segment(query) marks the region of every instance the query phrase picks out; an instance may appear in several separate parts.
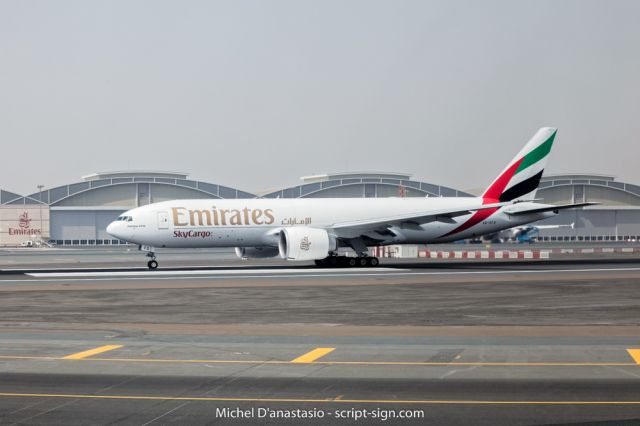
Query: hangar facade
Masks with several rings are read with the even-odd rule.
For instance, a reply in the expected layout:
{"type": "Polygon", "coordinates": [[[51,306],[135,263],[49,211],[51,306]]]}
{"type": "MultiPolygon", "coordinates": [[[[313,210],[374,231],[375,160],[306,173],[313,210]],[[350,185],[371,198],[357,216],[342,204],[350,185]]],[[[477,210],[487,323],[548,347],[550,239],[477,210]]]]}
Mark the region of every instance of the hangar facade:
{"type": "Polygon", "coordinates": [[[325,174],[302,177],[302,184],[273,191],[262,195],[265,198],[358,198],[363,197],[367,198],[376,197],[441,197],[473,196],[468,193],[448,187],[412,180],[410,174],[371,172],[352,172],[348,173],[325,174]]]}
{"type": "Polygon", "coordinates": [[[574,224],[574,228],[566,227],[555,229],[540,229],[538,240],[546,241],[640,241],[640,186],[617,181],[615,176],[587,174],[548,175],[542,178],[536,197],[549,204],[561,204],[587,202],[596,202],[600,204],[580,209],[562,211],[557,216],[544,221],[544,224],[555,225],[563,225],[574,224]]]}
{"type": "MultiPolygon", "coordinates": [[[[124,243],[106,234],[106,226],[125,210],[151,203],[173,199],[216,198],[220,199],[255,198],[259,195],[223,185],[189,179],[186,173],[155,171],[122,171],[86,175],[81,181],[44,190],[25,196],[8,191],[0,190],[0,246],[15,246],[30,240],[44,240],[56,245],[112,245],[124,243]]],[[[599,205],[571,211],[564,211],[543,223],[560,225],[575,224],[573,228],[544,229],[540,231],[538,239],[544,241],[615,241],[640,240],[640,186],[617,181],[613,176],[584,174],[546,176],[542,179],[536,197],[543,202],[554,204],[594,201],[599,205]]],[[[353,172],[316,175],[303,177],[301,184],[270,191],[259,196],[266,198],[389,197],[439,197],[474,196],[467,192],[445,186],[415,180],[407,173],[353,172]]]]}
{"type": "Polygon", "coordinates": [[[108,224],[126,210],[152,203],[174,199],[227,198],[254,198],[255,195],[233,188],[217,184],[187,179],[188,175],[184,173],[149,171],[125,171],[121,172],[98,173],[84,176],[82,181],[47,189],[24,197],[2,190],[0,237],[0,245],[18,245],[24,241],[42,238],[56,245],[99,245],[124,243],[108,235],[105,230],[108,224]],[[43,224],[39,230],[32,219],[21,235],[14,235],[12,230],[25,225],[24,219],[20,223],[20,214],[29,218],[38,218],[38,212],[42,212],[43,224]]]}

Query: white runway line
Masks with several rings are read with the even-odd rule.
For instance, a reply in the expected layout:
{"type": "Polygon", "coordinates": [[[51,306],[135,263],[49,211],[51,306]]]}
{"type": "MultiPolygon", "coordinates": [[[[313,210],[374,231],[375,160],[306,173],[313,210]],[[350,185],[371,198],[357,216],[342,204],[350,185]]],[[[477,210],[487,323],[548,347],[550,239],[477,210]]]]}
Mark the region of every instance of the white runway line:
{"type": "MultiPolygon", "coordinates": [[[[0,269],[0,272],[13,272],[17,273],[22,272],[26,273],[42,271],[54,271],[58,270],[67,271],[71,269],[74,271],[87,271],[99,269],[105,272],[113,271],[116,272],[121,271],[122,267],[111,267],[113,268],[96,266],[88,267],[71,267],[67,266],[65,267],[26,268],[18,268],[0,269]]],[[[236,269],[251,267],[270,267],[274,265],[270,264],[256,264],[234,265],[220,265],[211,264],[207,265],[191,265],[187,267],[198,269],[199,268],[206,268],[208,269],[213,268],[236,269]]],[[[138,270],[142,272],[150,270],[145,266],[134,266],[130,267],[124,266],[128,269],[134,270],[138,270]]]]}
{"type": "Polygon", "coordinates": [[[198,275],[185,275],[185,271],[163,271],[173,273],[169,275],[159,275],[157,271],[150,271],[143,275],[133,276],[128,275],[116,276],[111,273],[106,273],[102,276],[88,277],[85,272],[70,276],[66,273],[64,277],[53,276],[49,274],[24,274],[32,276],[37,279],[0,279],[0,283],[69,282],[84,282],[135,280],[166,280],[175,279],[188,280],[211,279],[240,279],[313,278],[377,277],[386,276],[390,277],[407,276],[460,276],[483,275],[526,274],[568,273],[585,272],[609,272],[640,271],[638,267],[630,268],[605,268],[571,269],[509,270],[487,271],[437,271],[417,272],[406,269],[384,268],[353,268],[351,274],[341,269],[310,269],[303,273],[299,270],[292,270],[296,272],[282,273],[289,270],[268,270],[251,274],[247,271],[192,271],[198,275]]]}
{"type": "MultiPolygon", "coordinates": [[[[127,271],[74,272],[26,273],[25,275],[38,278],[71,278],[80,277],[84,278],[95,277],[130,277],[179,276],[204,275],[258,275],[281,274],[298,274],[302,276],[324,272],[330,273],[341,272],[346,275],[349,275],[349,271],[356,273],[365,271],[370,272],[371,268],[350,268],[346,270],[343,268],[314,268],[312,269],[255,269],[213,270],[183,270],[127,271]]],[[[385,268],[376,268],[375,271],[385,272],[394,271],[407,271],[407,269],[385,268]]]]}

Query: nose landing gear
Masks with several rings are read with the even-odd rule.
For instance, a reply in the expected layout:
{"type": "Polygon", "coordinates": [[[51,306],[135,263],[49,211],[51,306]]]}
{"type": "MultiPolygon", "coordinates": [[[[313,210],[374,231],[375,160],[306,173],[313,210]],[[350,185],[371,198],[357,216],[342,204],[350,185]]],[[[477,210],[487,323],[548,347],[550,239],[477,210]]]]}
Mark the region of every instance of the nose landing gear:
{"type": "Polygon", "coordinates": [[[153,252],[149,252],[145,255],[151,259],[147,262],[147,265],[150,270],[153,270],[157,268],[158,267],[158,263],[156,260],[155,253],[153,252]]]}
{"type": "Polygon", "coordinates": [[[153,247],[149,245],[139,245],[137,250],[146,252],[146,257],[150,258],[151,259],[147,262],[147,266],[150,270],[154,270],[158,267],[158,263],[156,260],[155,251],[155,247],[153,247]]]}

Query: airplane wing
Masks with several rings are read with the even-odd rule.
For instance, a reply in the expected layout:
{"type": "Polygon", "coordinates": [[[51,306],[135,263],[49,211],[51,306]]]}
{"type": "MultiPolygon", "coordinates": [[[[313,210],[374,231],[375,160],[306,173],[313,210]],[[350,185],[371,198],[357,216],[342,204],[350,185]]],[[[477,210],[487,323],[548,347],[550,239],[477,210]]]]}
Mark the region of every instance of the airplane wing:
{"type": "Polygon", "coordinates": [[[560,210],[600,204],[593,202],[585,202],[583,203],[567,204],[563,205],[551,206],[553,205],[537,208],[520,210],[512,211],[505,211],[506,214],[513,216],[525,215],[529,214],[560,210]]]}
{"type": "Polygon", "coordinates": [[[407,214],[344,222],[335,223],[330,227],[335,230],[364,231],[370,231],[378,229],[385,229],[392,226],[401,226],[416,227],[422,224],[437,221],[447,223],[456,223],[452,218],[469,214],[475,211],[498,208],[514,204],[510,201],[506,202],[487,204],[478,204],[466,206],[461,208],[437,210],[427,212],[423,211],[407,214]]]}
{"type": "Polygon", "coordinates": [[[570,223],[572,224],[568,224],[548,225],[535,225],[531,226],[542,230],[545,229],[550,229],[569,228],[574,229],[575,225],[575,223],[570,223]]]}

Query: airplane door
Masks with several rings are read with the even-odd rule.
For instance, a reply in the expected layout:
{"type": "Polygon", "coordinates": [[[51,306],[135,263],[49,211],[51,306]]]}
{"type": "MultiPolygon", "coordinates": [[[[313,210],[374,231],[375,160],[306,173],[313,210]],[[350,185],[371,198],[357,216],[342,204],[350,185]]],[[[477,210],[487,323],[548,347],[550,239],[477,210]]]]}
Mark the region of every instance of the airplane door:
{"type": "Polygon", "coordinates": [[[158,229],[169,229],[168,212],[165,211],[161,211],[157,213],[158,217],[158,229]]]}

